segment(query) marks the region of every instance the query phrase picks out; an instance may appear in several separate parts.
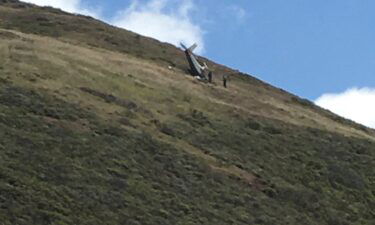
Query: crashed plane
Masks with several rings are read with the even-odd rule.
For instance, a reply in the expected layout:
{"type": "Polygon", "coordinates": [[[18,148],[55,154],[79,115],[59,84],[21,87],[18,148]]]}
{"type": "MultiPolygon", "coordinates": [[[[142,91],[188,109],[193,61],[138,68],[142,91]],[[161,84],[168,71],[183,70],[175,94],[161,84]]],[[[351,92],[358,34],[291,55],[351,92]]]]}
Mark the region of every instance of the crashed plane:
{"type": "Polygon", "coordinates": [[[205,71],[208,70],[208,66],[204,62],[203,66],[199,63],[196,57],[193,53],[194,50],[197,46],[197,44],[193,44],[191,47],[187,48],[184,44],[180,43],[181,46],[185,51],[186,56],[190,66],[190,71],[192,74],[193,75],[199,79],[203,80],[207,80],[207,78],[205,74],[205,71]]]}

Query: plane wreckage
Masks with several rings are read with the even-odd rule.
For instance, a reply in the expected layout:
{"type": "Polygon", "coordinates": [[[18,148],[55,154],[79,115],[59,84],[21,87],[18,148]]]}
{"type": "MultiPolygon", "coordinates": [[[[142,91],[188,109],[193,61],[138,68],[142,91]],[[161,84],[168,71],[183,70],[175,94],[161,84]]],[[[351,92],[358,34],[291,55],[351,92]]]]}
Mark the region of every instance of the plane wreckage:
{"type": "Polygon", "coordinates": [[[190,67],[190,72],[193,76],[197,77],[197,79],[211,82],[212,76],[212,72],[211,72],[205,62],[202,66],[198,61],[197,58],[193,53],[194,50],[197,46],[197,44],[193,44],[191,47],[187,48],[184,44],[180,43],[181,47],[184,49],[186,56],[188,62],[190,67]],[[207,74],[208,78],[206,76],[207,74]]]}

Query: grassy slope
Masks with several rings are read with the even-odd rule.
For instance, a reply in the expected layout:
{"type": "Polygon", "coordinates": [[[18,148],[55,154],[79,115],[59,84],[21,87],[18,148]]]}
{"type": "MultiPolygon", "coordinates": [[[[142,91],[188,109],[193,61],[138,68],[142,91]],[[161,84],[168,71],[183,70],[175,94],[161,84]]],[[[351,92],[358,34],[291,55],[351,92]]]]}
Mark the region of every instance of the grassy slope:
{"type": "MultiPolygon", "coordinates": [[[[42,35],[53,36],[59,30],[58,40],[6,30],[0,30],[0,217],[5,224],[271,224],[371,224],[374,213],[374,158],[373,131],[337,117],[293,96],[250,77],[233,76],[229,90],[213,85],[202,84],[184,75],[183,54],[173,47],[101,24],[85,17],[75,17],[49,9],[0,7],[0,26],[42,35]],[[60,27],[53,25],[44,26],[33,20],[43,17],[65,24],[60,27]],[[116,48],[100,37],[108,33],[119,40],[116,48]],[[138,46],[124,40],[133,37],[142,40],[138,46]],[[77,25],[86,27],[87,36],[77,33],[77,25]],[[171,62],[177,67],[172,71],[165,68],[171,62]],[[94,25],[105,28],[104,32],[94,25]]],[[[216,73],[228,71],[225,67],[215,65],[216,73]]]]}

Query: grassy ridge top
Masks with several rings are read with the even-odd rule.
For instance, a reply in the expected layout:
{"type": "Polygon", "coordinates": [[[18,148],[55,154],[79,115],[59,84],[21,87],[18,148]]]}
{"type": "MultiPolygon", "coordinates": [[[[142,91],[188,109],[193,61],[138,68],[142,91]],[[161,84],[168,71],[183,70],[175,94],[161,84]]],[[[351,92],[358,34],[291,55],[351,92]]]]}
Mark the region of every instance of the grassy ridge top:
{"type": "MultiPolygon", "coordinates": [[[[8,28],[0,30],[0,198],[0,217],[5,224],[267,224],[369,224],[373,223],[375,202],[374,152],[373,131],[340,118],[292,95],[277,89],[251,77],[235,75],[229,84],[231,89],[222,88],[217,78],[214,85],[203,84],[186,75],[183,52],[172,46],[139,36],[142,44],[136,44],[136,34],[108,26],[90,18],[73,16],[54,9],[34,7],[18,3],[2,3],[0,7],[0,27],[8,28]],[[97,29],[96,24],[114,32],[109,33],[120,40],[130,38],[129,44],[119,41],[116,48],[100,37],[106,33],[97,29]],[[54,22],[46,26],[38,22],[38,16],[54,22]],[[172,71],[167,68],[171,59],[175,67],[172,71]],[[58,36],[53,36],[56,30],[60,32],[58,36]],[[166,52],[157,52],[164,48],[166,52]]],[[[229,69],[216,64],[218,73],[229,69]]]]}

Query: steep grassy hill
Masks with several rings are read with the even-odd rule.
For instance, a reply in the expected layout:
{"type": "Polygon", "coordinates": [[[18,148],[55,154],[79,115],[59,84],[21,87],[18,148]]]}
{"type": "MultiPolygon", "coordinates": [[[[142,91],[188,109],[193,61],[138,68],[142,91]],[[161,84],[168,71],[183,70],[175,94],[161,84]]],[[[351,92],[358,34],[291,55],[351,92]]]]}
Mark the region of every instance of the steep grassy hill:
{"type": "Polygon", "coordinates": [[[314,105],[308,101],[271,86],[255,78],[202,58],[215,70],[214,84],[201,83],[188,75],[183,52],[173,46],[120,29],[112,27],[88,17],[73,15],[47,7],[38,7],[13,0],[0,0],[0,224],[147,224],[179,225],[194,224],[313,224],[319,225],[375,224],[375,131],[341,118],[314,105]],[[224,73],[232,74],[228,90],[221,87],[219,76],[224,73]]]}

